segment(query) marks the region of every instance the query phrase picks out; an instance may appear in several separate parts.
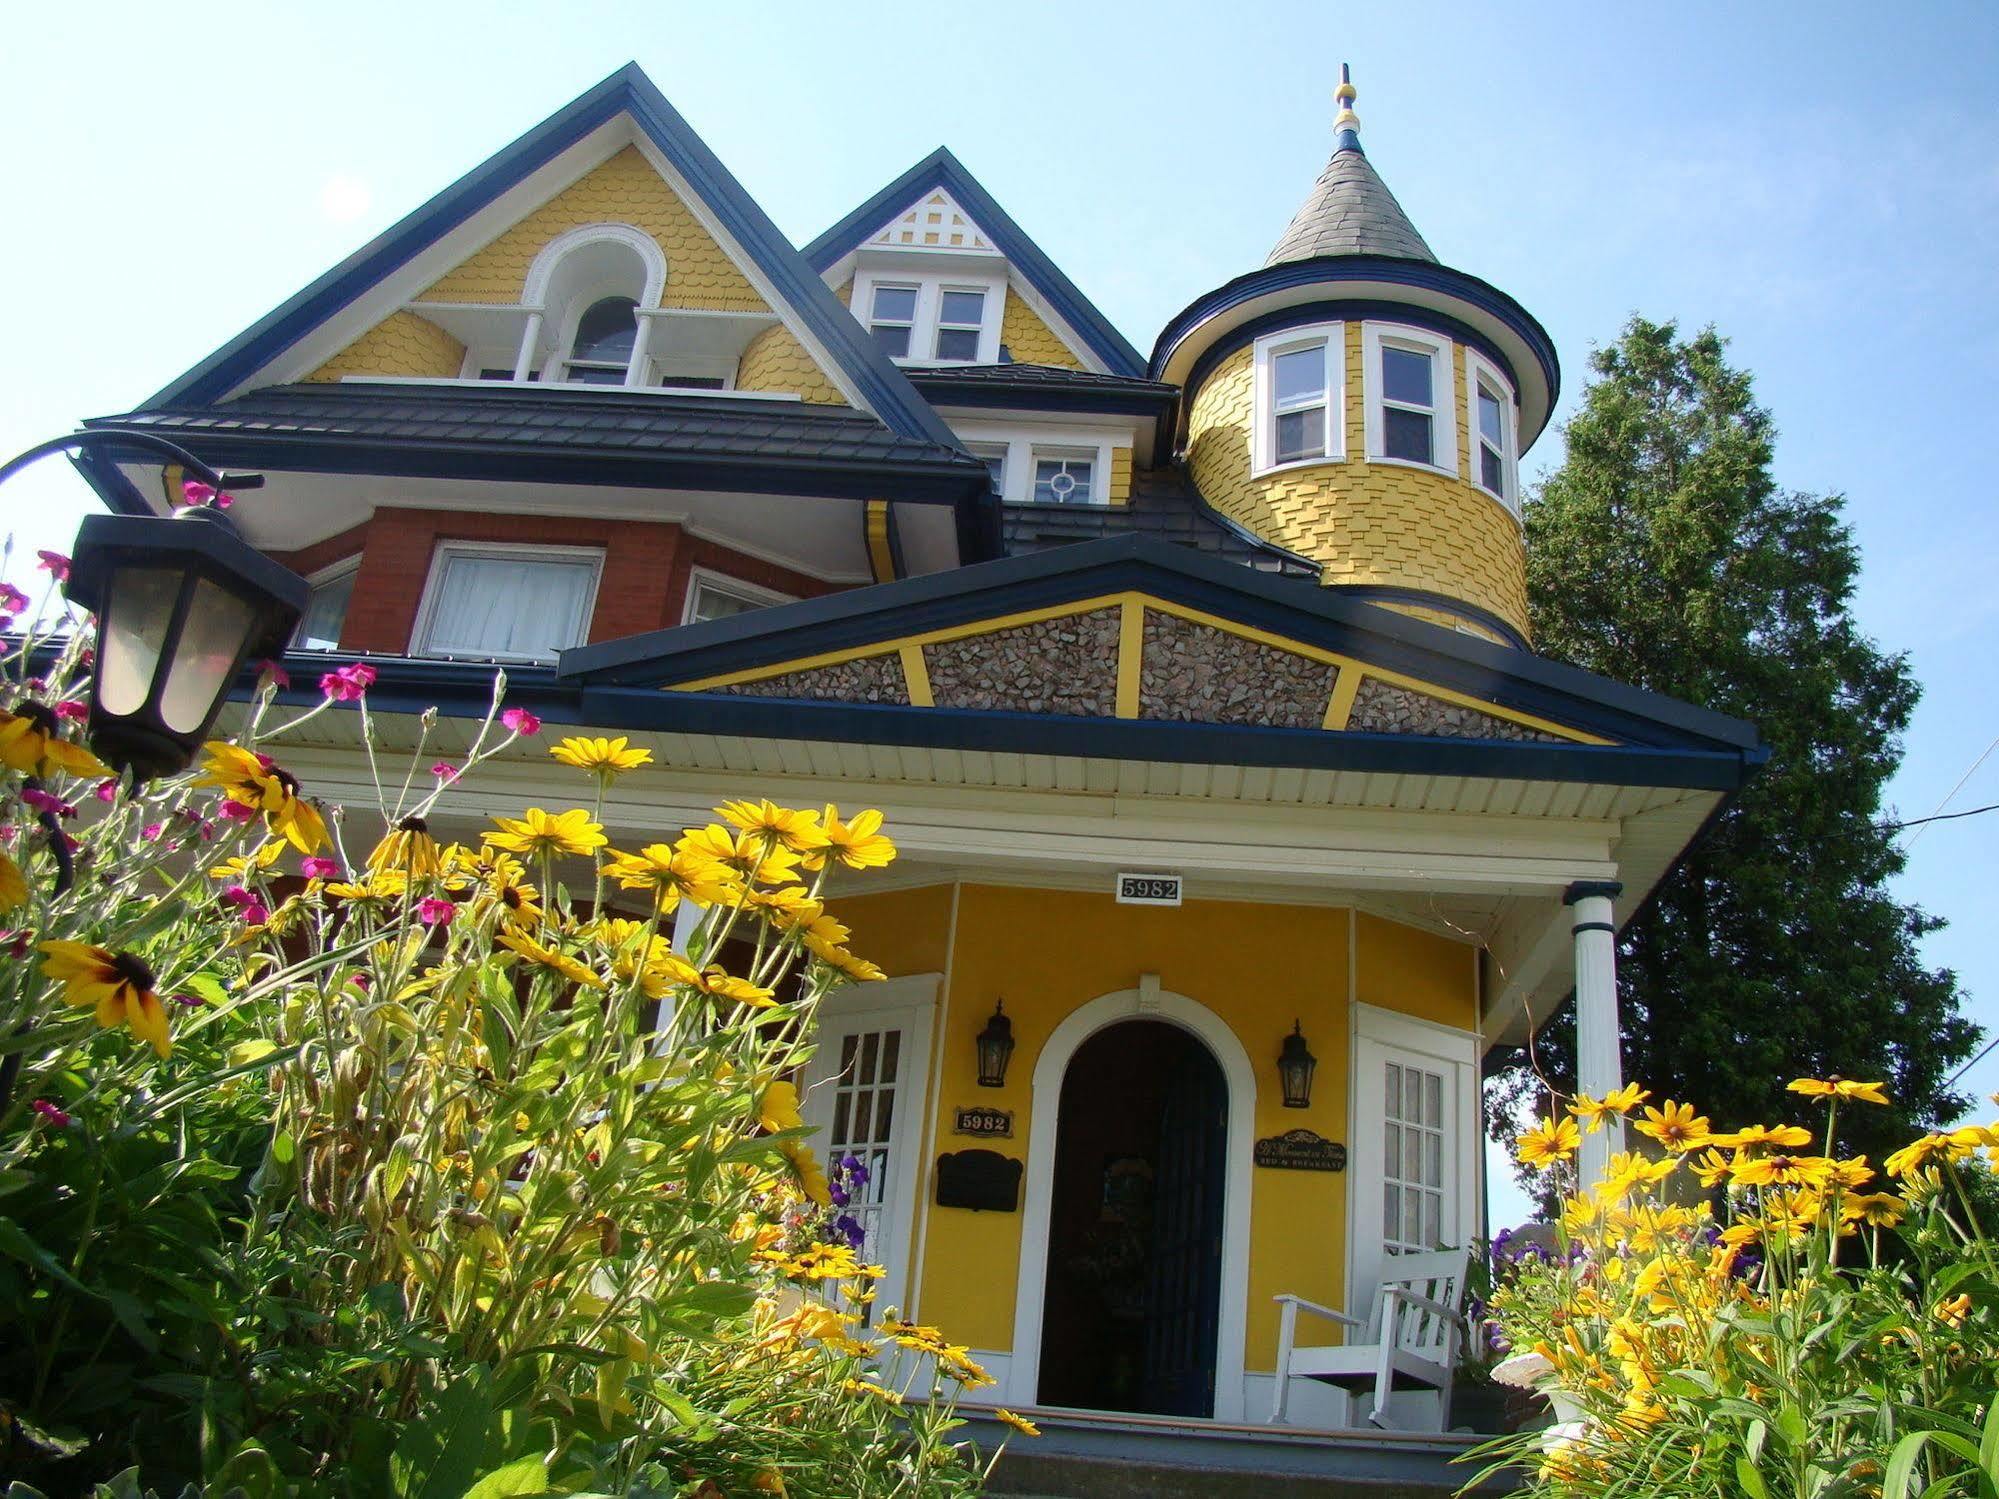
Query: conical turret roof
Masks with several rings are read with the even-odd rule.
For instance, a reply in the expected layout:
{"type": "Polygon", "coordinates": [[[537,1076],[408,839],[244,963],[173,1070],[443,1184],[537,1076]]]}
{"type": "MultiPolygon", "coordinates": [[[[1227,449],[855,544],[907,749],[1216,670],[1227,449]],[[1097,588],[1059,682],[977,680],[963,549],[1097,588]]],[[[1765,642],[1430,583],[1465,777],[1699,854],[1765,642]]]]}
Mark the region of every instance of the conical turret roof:
{"type": "Polygon", "coordinates": [[[1342,82],[1335,94],[1342,107],[1335,124],[1336,143],[1333,155],[1288,227],[1266,259],[1265,266],[1328,255],[1379,255],[1435,262],[1436,258],[1363,152],[1358,135],[1359,122],[1351,107],[1356,94],[1343,64],[1342,82]]]}

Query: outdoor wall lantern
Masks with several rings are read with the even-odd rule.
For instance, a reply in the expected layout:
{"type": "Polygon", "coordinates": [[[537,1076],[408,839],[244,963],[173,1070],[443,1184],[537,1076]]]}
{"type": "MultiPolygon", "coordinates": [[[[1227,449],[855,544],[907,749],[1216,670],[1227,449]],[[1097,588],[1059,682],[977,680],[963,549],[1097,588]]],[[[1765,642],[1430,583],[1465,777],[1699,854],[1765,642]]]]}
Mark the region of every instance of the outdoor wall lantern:
{"type": "MultiPolygon", "coordinates": [[[[109,763],[143,781],[185,769],[211,726],[237,674],[251,654],[279,655],[309,599],[307,582],[249,546],[220,508],[186,508],[170,519],[146,515],[87,516],[77,535],[65,588],[68,598],[97,615],[99,629],[90,691],[88,732],[93,749],[109,763]]],[[[218,494],[260,488],[262,474],[218,472],[179,445],[150,431],[97,428],[39,443],[0,466],[0,483],[42,458],[61,452],[92,462],[99,453],[142,452],[161,457],[218,494]]]]}
{"type": "Polygon", "coordinates": [[[1003,1001],[996,1001],[995,1010],[976,1040],[978,1084],[983,1087],[1004,1087],[1008,1065],[1015,1046],[1010,1020],[1003,1015],[1003,1001]]]}
{"type": "Polygon", "coordinates": [[[1278,1060],[1283,1105],[1288,1108],[1306,1108],[1310,1105],[1312,1081],[1317,1063],[1302,1035],[1300,1023],[1294,1019],[1294,1030],[1284,1041],[1278,1060]]]}

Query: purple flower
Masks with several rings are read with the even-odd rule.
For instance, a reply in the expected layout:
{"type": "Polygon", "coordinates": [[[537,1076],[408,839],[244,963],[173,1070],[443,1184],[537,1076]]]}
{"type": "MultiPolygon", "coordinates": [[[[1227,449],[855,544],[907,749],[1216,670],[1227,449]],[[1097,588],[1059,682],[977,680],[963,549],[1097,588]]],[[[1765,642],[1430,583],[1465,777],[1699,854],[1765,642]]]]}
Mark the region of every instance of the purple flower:
{"type": "Polygon", "coordinates": [[[26,611],[30,606],[30,601],[26,594],[11,584],[0,583],[0,614],[13,615],[26,611]]]}
{"type": "Polygon", "coordinates": [[[858,1251],[863,1245],[865,1238],[865,1232],[859,1222],[849,1215],[842,1214],[834,1220],[833,1230],[841,1235],[852,1249],[858,1251]]]}
{"type": "Polygon", "coordinates": [[[455,781],[459,775],[459,771],[448,761],[439,761],[430,768],[430,773],[442,783],[449,784],[455,781]]]}
{"type": "Polygon", "coordinates": [[[374,668],[364,663],[354,663],[322,676],[320,685],[324,696],[342,702],[359,701],[376,680],[377,674],[374,668]]]}
{"type": "Polygon", "coordinates": [[[200,1008],[206,1005],[206,1001],[198,995],[184,993],[172,996],[176,1003],[189,1008],[200,1008]]]}
{"type": "Polygon", "coordinates": [[[144,825],[141,831],[142,838],[146,841],[156,841],[160,838],[163,831],[163,824],[158,821],[144,825]]]}
{"type": "Polygon", "coordinates": [[[47,1099],[35,1099],[32,1104],[33,1109],[56,1128],[67,1128],[72,1122],[71,1117],[59,1107],[47,1099]]]}
{"type": "Polygon", "coordinates": [[[33,932],[27,929],[22,929],[10,932],[0,932],[0,943],[8,955],[18,960],[25,959],[29,956],[33,941],[33,932]]]}
{"type": "Polygon", "coordinates": [[[19,792],[22,802],[38,811],[64,818],[73,818],[78,814],[76,806],[38,788],[28,787],[19,792]]]}
{"type": "Polygon", "coordinates": [[[336,860],[323,856],[309,856],[301,859],[300,868],[302,875],[309,879],[336,879],[341,873],[341,867],[336,860]]]}
{"type": "Polygon", "coordinates": [[[37,568],[49,572],[55,581],[64,581],[69,577],[71,560],[67,555],[51,550],[43,549],[36,552],[39,559],[37,568]]]}
{"type": "Polygon", "coordinates": [[[501,715],[503,725],[520,736],[527,737],[537,734],[541,727],[541,721],[529,711],[523,708],[516,707],[507,709],[501,715]]]}
{"type": "Polygon", "coordinates": [[[93,790],[93,795],[102,802],[109,803],[115,802],[119,783],[115,777],[101,781],[93,790]]]}
{"type": "Polygon", "coordinates": [[[73,721],[86,721],[90,713],[87,704],[79,701],[66,700],[54,704],[53,711],[58,719],[73,721]]]}
{"type": "Polygon", "coordinates": [[[448,926],[455,915],[457,907],[453,901],[446,898],[433,896],[421,900],[418,907],[419,918],[426,925],[440,927],[448,926]]]}
{"type": "Polygon", "coordinates": [[[222,900],[237,907],[246,925],[261,926],[269,920],[269,913],[259,896],[239,884],[228,888],[222,894],[222,900]]]}
{"type": "Polygon", "coordinates": [[[256,808],[225,798],[218,804],[217,813],[223,820],[242,822],[253,820],[257,814],[256,808]]]}

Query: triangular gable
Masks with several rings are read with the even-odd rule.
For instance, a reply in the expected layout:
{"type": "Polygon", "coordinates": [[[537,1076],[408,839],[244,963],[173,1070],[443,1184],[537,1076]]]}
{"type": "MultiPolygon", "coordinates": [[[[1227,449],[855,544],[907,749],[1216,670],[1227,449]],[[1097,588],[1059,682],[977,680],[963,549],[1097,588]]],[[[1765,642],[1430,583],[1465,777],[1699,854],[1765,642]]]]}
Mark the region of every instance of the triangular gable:
{"type": "Polygon", "coordinates": [[[928,231],[928,199],[941,192],[968,224],[975,225],[1048,312],[1069,329],[1106,372],[1137,377],[1145,372],[1145,360],[948,150],[940,147],[864,202],[804,248],[803,255],[822,274],[870,242],[901,245],[900,239],[878,240],[885,229],[900,235],[903,218],[916,211],[923,223],[908,225],[913,231],[928,231]]]}
{"type": "Polygon", "coordinates": [[[1269,577],[1147,538],[1089,543],[829,597],[564,653],[558,675],[584,686],[647,687],[682,694],[923,708],[967,714],[1041,715],[1582,748],[1633,749],[1735,761],[1756,745],[1753,729],[1737,721],[1291,580],[1269,577]]]}
{"type": "Polygon", "coordinates": [[[516,205],[522,215],[631,145],[651,154],[685,189],[676,193],[726,254],[730,245],[740,254],[743,283],[795,329],[793,336],[854,400],[899,434],[957,447],[950,431],[834,298],[818,276],[635,63],[627,65],[456,182],[149,399],[146,406],[220,401],[255,383],[299,378],[324,361],[315,358],[300,370],[281,367],[315,336],[345,320],[355,324],[326,356],[382,322],[507,228],[505,220],[487,227],[482,220],[516,205]],[[439,259],[454,237],[469,238],[459,253],[439,259]]]}
{"type": "Polygon", "coordinates": [[[917,249],[946,249],[970,253],[1001,254],[992,240],[944,188],[939,187],[919,197],[907,209],[890,217],[877,231],[862,242],[867,247],[903,247],[917,249]]]}

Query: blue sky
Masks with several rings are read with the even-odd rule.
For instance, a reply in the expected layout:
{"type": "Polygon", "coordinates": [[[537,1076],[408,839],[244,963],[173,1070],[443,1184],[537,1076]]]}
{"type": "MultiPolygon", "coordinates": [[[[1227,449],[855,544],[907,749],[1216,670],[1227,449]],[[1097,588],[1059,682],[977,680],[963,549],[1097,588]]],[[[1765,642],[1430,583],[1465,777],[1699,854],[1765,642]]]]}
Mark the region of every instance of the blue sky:
{"type": "MultiPolygon", "coordinates": [[[[1142,350],[1171,315],[1204,290],[1259,264],[1325,160],[1339,62],[1352,62],[1369,154],[1441,259],[1507,288],[1544,321],[1562,353],[1572,405],[1589,353],[1632,312],[1720,327],[1780,425],[1779,482],[1845,493],[1867,564],[1857,610],[1871,635],[1908,656],[1925,691],[1892,798],[1902,816],[1930,814],[1999,733],[1999,484],[1999,293],[1999,110],[1992,104],[1999,7],[1878,5],[1080,4],[980,6],[383,5],[350,0],[338,6],[40,6],[13,17],[0,68],[0,120],[14,214],[0,257],[13,296],[0,375],[0,449],[8,452],[133,404],[505,142],[624,62],[636,58],[785,230],[802,243],[938,143],[946,143],[1142,350]]],[[[1935,825],[1918,840],[1902,893],[1952,922],[1925,950],[1963,975],[1976,1019],[1999,1026],[1999,961],[1989,943],[1999,871],[1997,815],[1935,825]]],[[[22,548],[65,547],[90,499],[77,481],[54,465],[8,486],[6,519],[22,548]]],[[[1998,752],[1959,789],[1952,809],[1999,802],[1998,752]]],[[[1998,1053],[1968,1077],[1981,1093],[1999,1088],[1998,1053]]],[[[1527,456],[1529,474],[1560,459],[1553,433],[1527,456]]]]}

